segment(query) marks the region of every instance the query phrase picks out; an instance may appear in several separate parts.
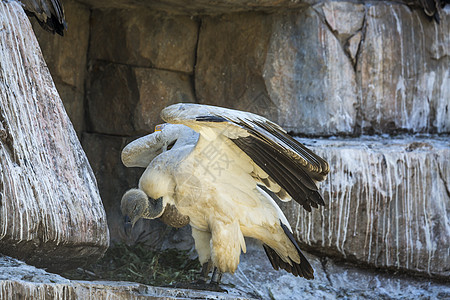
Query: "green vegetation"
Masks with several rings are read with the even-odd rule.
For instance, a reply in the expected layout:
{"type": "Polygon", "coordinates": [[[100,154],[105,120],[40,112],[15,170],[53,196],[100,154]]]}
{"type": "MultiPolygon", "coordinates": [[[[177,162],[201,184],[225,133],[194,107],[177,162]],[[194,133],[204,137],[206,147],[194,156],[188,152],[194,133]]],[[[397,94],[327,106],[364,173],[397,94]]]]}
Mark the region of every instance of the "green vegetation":
{"type": "Polygon", "coordinates": [[[172,284],[182,282],[190,282],[196,279],[200,271],[200,265],[197,259],[194,260],[190,259],[186,251],[183,251],[171,249],[163,251],[151,251],[145,246],[141,244],[130,246],[123,244],[116,244],[108,250],[102,259],[95,263],[89,266],[61,274],[64,278],[79,280],[102,280],[129,281],[158,286],[172,284]]]}

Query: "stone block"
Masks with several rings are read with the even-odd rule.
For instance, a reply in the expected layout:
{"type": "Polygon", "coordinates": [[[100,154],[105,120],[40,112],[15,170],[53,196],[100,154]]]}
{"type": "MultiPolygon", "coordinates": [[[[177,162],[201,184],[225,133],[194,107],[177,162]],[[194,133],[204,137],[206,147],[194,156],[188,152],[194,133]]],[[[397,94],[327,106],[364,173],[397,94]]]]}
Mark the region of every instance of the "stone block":
{"type": "Polygon", "coordinates": [[[262,75],[264,63],[268,49],[271,29],[271,16],[255,13],[237,14],[203,18],[199,38],[199,43],[197,53],[197,63],[195,71],[195,84],[197,100],[203,104],[209,104],[249,111],[260,114],[275,120],[278,118],[278,109],[276,105],[268,96],[262,75]]]}
{"type": "Polygon", "coordinates": [[[96,260],[105,252],[109,244],[109,236],[105,213],[98,191],[94,175],[83,151],[47,68],[27,17],[18,2],[0,2],[0,48],[2,52],[0,56],[0,145],[0,174],[1,178],[0,193],[0,248],[1,253],[25,260],[29,263],[55,270],[61,270],[77,267],[96,260]]]}
{"type": "Polygon", "coordinates": [[[285,203],[282,207],[301,242],[319,252],[353,261],[378,267],[394,268],[416,272],[420,272],[448,278],[450,261],[448,253],[448,245],[450,238],[450,225],[448,219],[450,212],[449,182],[450,174],[450,141],[444,138],[410,138],[412,139],[320,140],[315,143],[307,140],[301,140],[311,149],[329,162],[331,170],[327,180],[321,185],[321,191],[327,206],[308,213],[295,203],[285,203]]]}
{"type": "Polygon", "coordinates": [[[449,132],[450,128],[450,54],[450,14],[447,9],[441,13],[442,22],[439,26],[425,18],[422,12],[410,9],[403,5],[382,3],[368,7],[366,15],[366,26],[363,44],[357,66],[357,72],[362,96],[360,108],[361,116],[361,124],[363,132],[376,133],[397,131],[428,132],[449,132]]]}
{"type": "Polygon", "coordinates": [[[163,122],[159,116],[161,109],[171,104],[182,102],[194,102],[194,95],[190,76],[181,73],[147,68],[138,68],[125,65],[102,62],[97,62],[92,68],[88,98],[89,112],[91,131],[104,134],[131,136],[153,132],[154,126],[163,122]]]}
{"type": "Polygon", "coordinates": [[[90,12],[88,8],[84,5],[74,1],[65,1],[64,4],[66,19],[68,28],[63,37],[50,34],[42,29],[34,18],[31,19],[36,36],[38,40],[44,57],[67,112],[78,134],[80,134],[84,124],[84,87],[86,75],[86,60],[88,48],[89,36],[89,22],[90,12]]]}
{"type": "Polygon", "coordinates": [[[85,127],[84,118],[85,113],[84,100],[84,85],[81,90],[77,88],[67,84],[60,82],[55,82],[56,87],[63,103],[66,111],[79,138],[81,137],[81,134],[85,127]]]}
{"type": "Polygon", "coordinates": [[[81,0],[79,1],[95,8],[119,8],[126,9],[132,7],[142,9],[148,8],[154,10],[165,12],[169,14],[188,15],[214,15],[240,12],[253,11],[273,12],[282,9],[289,9],[307,6],[307,1],[277,0],[243,0],[239,1],[233,0],[220,0],[216,1],[204,0],[189,1],[177,0],[149,1],[117,0],[81,0]]]}
{"type": "Polygon", "coordinates": [[[198,32],[198,25],[196,21],[186,16],[171,17],[158,14],[151,10],[139,8],[122,10],[94,10],[92,16],[90,54],[90,59],[105,60],[111,62],[176,71],[187,73],[192,73],[194,64],[198,32]]]}
{"type": "MultiPolygon", "coordinates": [[[[339,40],[322,21],[319,15],[312,7],[304,11],[279,16],[274,23],[267,57],[264,67],[263,75],[269,96],[279,109],[278,123],[288,130],[309,135],[319,135],[352,134],[355,127],[357,111],[358,95],[354,69],[339,40]]],[[[359,13],[359,6],[355,6],[354,10],[359,13]]]]}

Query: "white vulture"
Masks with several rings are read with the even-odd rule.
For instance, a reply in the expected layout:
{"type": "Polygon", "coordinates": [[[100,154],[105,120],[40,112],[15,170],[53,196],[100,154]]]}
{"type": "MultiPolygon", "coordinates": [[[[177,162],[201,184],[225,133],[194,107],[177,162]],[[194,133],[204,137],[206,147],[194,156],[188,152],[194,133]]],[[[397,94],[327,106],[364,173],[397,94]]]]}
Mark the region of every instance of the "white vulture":
{"type": "Polygon", "coordinates": [[[273,198],[278,198],[282,201],[295,200],[307,210],[325,204],[318,191],[317,182],[324,180],[329,172],[328,163],[287,134],[280,126],[259,115],[225,108],[204,105],[180,103],[166,107],[161,113],[162,120],[172,124],[164,124],[161,130],[132,142],[123,149],[122,160],[127,167],[147,167],[139,182],[139,188],[125,192],[121,202],[121,210],[132,225],[140,218],[157,218],[163,215],[166,207],[174,206],[180,216],[188,216],[200,262],[203,266],[202,274],[206,278],[210,265],[214,267],[211,283],[217,284],[223,272],[234,273],[238,267],[241,252],[247,252],[244,237],[251,237],[262,242],[265,251],[274,269],[282,268],[294,275],[314,279],[312,267],[302,253],[286,218],[273,198]]]}

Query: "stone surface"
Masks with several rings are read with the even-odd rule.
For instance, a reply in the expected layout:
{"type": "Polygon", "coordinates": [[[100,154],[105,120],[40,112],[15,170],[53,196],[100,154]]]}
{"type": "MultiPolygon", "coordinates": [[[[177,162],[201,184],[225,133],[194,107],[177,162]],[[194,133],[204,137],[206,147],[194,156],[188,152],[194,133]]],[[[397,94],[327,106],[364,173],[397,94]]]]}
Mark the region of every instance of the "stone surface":
{"type": "Polygon", "coordinates": [[[268,48],[271,29],[271,16],[255,13],[239,14],[203,18],[201,26],[197,53],[197,63],[195,71],[195,85],[197,100],[203,104],[211,104],[259,113],[276,120],[278,116],[278,109],[268,96],[262,76],[263,66],[268,48]]]}
{"type": "Polygon", "coordinates": [[[6,257],[0,257],[0,299],[64,299],[128,299],[132,300],[143,299],[163,299],[167,300],[186,299],[214,299],[218,300],[237,299],[251,299],[244,294],[234,292],[229,294],[223,293],[180,289],[148,286],[141,284],[129,282],[103,281],[93,281],[95,282],[69,280],[58,275],[49,273],[43,270],[27,265],[20,261],[6,257]]]}
{"type": "Polygon", "coordinates": [[[361,134],[410,132],[449,133],[450,79],[449,31],[450,21],[449,9],[442,11],[440,25],[431,22],[418,10],[410,10],[406,5],[378,2],[366,5],[335,1],[320,3],[310,8],[268,15],[254,13],[236,14],[202,18],[195,74],[195,90],[199,102],[248,110],[262,114],[295,133],[310,135],[357,135],[361,134]]]}
{"type": "Polygon", "coordinates": [[[86,6],[72,0],[70,1],[64,1],[65,14],[68,28],[63,37],[50,34],[42,29],[34,18],[31,19],[36,36],[38,40],[46,62],[49,68],[58,91],[76,131],[80,135],[84,125],[84,85],[87,72],[86,67],[86,62],[89,38],[89,23],[90,11],[86,6]]]}
{"type": "Polygon", "coordinates": [[[199,0],[186,2],[182,0],[168,0],[146,1],[120,0],[79,0],[95,8],[120,8],[124,9],[132,7],[138,7],[142,9],[147,8],[166,12],[170,14],[197,15],[216,14],[220,14],[247,11],[260,11],[271,12],[282,9],[288,9],[302,7],[306,5],[305,1],[293,0],[244,0],[240,1],[230,0],[218,0],[214,1],[206,0],[199,0]]]}
{"type": "Polygon", "coordinates": [[[310,8],[303,12],[279,16],[275,22],[263,74],[266,86],[270,97],[279,110],[279,117],[275,120],[287,130],[311,135],[352,134],[355,128],[356,116],[356,106],[358,102],[357,88],[353,66],[346,55],[340,42],[324,23],[314,9],[310,8]]]}
{"type": "Polygon", "coordinates": [[[180,102],[194,102],[194,94],[190,76],[176,72],[146,68],[133,67],[126,65],[101,62],[97,62],[92,68],[90,76],[90,82],[88,98],[90,131],[106,134],[131,136],[141,134],[146,134],[153,131],[154,126],[163,122],[159,116],[161,109],[168,105],[180,102]]]}
{"type": "Polygon", "coordinates": [[[450,34],[450,13],[447,9],[441,13],[442,22],[439,26],[425,18],[421,12],[409,10],[405,5],[376,5],[368,7],[366,15],[366,26],[363,44],[358,62],[358,81],[360,85],[362,97],[360,112],[362,129],[366,132],[384,132],[396,130],[403,130],[417,132],[436,132],[441,133],[450,131],[450,34]]]}
{"type": "Polygon", "coordinates": [[[1,178],[0,193],[0,252],[23,259],[32,264],[59,270],[79,266],[99,258],[106,250],[109,244],[109,236],[104,209],[99,196],[95,178],[56,90],[43,58],[29,22],[21,6],[16,2],[0,2],[0,47],[2,55],[0,57],[0,158],[0,174],[1,178]]]}
{"type": "Polygon", "coordinates": [[[428,138],[413,137],[402,139],[378,139],[320,140],[312,144],[310,140],[301,140],[311,149],[323,157],[330,163],[331,173],[320,188],[327,206],[308,213],[295,203],[284,203],[282,208],[293,226],[296,234],[301,242],[322,253],[378,267],[386,267],[424,273],[449,279],[450,273],[450,258],[448,254],[450,235],[450,181],[450,142],[448,138],[428,138]]]}
{"type": "Polygon", "coordinates": [[[189,73],[193,72],[198,32],[198,25],[196,21],[186,16],[170,17],[156,14],[151,10],[139,8],[131,10],[94,10],[92,15],[90,57],[94,59],[120,63],[189,73]]]}
{"type": "Polygon", "coordinates": [[[422,299],[448,299],[450,295],[450,285],[423,279],[415,279],[402,275],[390,273],[378,273],[372,270],[349,264],[338,263],[326,258],[319,258],[310,254],[305,254],[315,271],[315,280],[308,280],[293,276],[283,270],[279,271],[274,270],[261,247],[248,247],[248,253],[241,256],[241,262],[234,276],[225,273],[222,281],[233,286],[238,290],[242,291],[261,299],[295,300],[300,299],[422,299]]]}
{"type": "Polygon", "coordinates": [[[223,286],[229,293],[219,293],[148,286],[136,283],[126,282],[106,282],[96,281],[92,282],[68,280],[62,277],[27,265],[19,261],[6,257],[0,257],[0,299],[21,299],[25,298],[42,299],[56,298],[61,299],[175,299],[274,299],[285,300],[294,299],[435,299],[448,299],[450,295],[450,285],[423,279],[416,279],[396,274],[380,273],[348,264],[337,263],[329,259],[317,257],[307,253],[305,254],[315,270],[315,280],[307,280],[292,275],[282,270],[278,271],[274,270],[261,247],[248,242],[248,253],[241,256],[241,262],[235,275],[225,274],[222,280],[223,286]]]}

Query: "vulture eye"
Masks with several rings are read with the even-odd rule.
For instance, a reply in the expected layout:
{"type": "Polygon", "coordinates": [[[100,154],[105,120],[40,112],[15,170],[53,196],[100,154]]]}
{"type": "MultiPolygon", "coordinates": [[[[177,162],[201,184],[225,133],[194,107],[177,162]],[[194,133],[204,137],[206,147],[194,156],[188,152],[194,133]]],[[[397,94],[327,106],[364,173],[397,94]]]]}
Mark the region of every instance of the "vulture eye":
{"type": "Polygon", "coordinates": [[[124,217],[124,223],[131,223],[131,220],[129,216],[128,215],[124,217]]]}
{"type": "Polygon", "coordinates": [[[175,140],[167,146],[167,150],[169,150],[173,147],[177,140],[175,140]]]}

